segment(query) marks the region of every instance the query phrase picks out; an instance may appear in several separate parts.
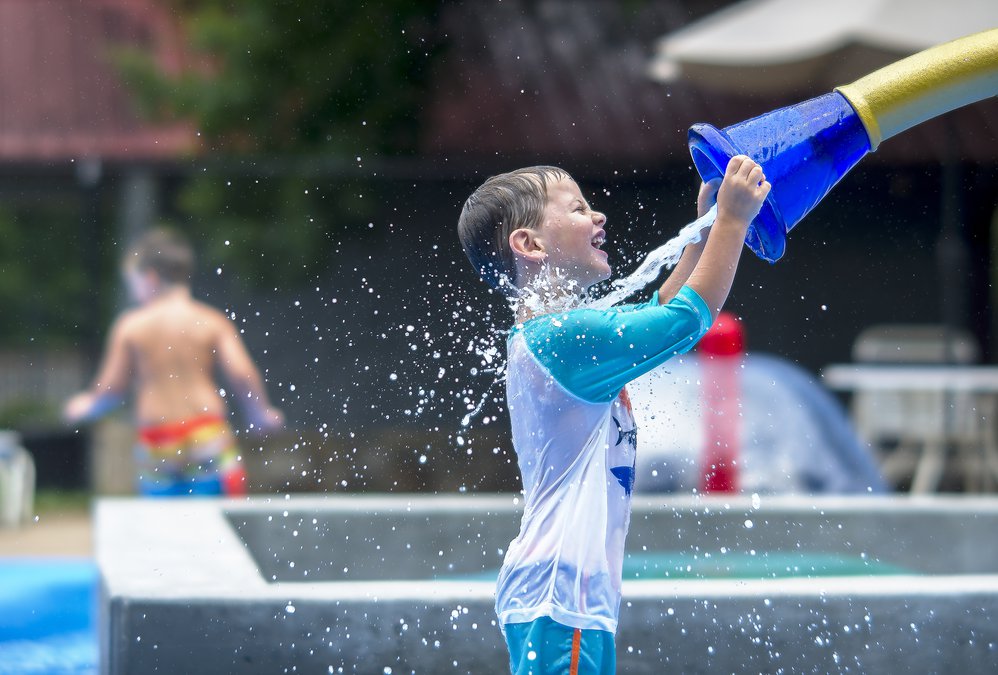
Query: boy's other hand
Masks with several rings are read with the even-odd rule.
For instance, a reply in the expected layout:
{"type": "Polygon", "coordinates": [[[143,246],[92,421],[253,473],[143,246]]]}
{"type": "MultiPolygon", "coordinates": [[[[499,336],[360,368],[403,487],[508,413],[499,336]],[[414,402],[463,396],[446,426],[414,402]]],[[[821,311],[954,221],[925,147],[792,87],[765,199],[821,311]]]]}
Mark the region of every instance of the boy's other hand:
{"type": "Polygon", "coordinates": [[[747,227],[760,211],[763,202],[771,189],[771,185],[766,179],[761,166],[747,156],[737,155],[730,160],[726,169],[725,175],[717,194],[718,212],[718,220],[721,220],[721,215],[735,220],[747,227]]]}
{"type": "Polygon", "coordinates": [[[248,409],[246,412],[250,422],[258,433],[267,433],[280,430],[284,428],[286,420],[284,414],[280,409],[270,406],[260,406],[260,407],[248,409]]]}
{"type": "Polygon", "coordinates": [[[717,201],[717,193],[722,181],[722,178],[715,178],[707,182],[701,184],[697,200],[697,216],[702,218],[717,201]]]}
{"type": "Polygon", "coordinates": [[[76,424],[83,420],[87,415],[91,407],[93,400],[93,396],[89,393],[84,392],[73,396],[65,404],[62,412],[64,421],[70,424],[76,424]]]}
{"type": "Polygon", "coordinates": [[[122,396],[113,392],[95,392],[91,390],[78,393],[70,398],[65,404],[62,412],[64,421],[73,425],[94,421],[108,413],[123,403],[122,396]]]}
{"type": "Polygon", "coordinates": [[[285,425],[286,420],[283,412],[277,408],[269,407],[265,412],[261,424],[266,430],[275,430],[282,429],[285,425]]]}

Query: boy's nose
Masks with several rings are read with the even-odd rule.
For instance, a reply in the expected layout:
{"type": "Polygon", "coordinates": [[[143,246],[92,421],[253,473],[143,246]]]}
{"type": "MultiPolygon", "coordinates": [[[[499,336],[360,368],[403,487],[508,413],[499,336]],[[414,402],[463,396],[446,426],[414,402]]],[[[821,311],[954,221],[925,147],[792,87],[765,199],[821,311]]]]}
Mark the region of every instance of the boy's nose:
{"type": "Polygon", "coordinates": [[[594,224],[598,226],[603,226],[606,222],[606,216],[602,212],[598,212],[594,211],[592,216],[594,224]]]}

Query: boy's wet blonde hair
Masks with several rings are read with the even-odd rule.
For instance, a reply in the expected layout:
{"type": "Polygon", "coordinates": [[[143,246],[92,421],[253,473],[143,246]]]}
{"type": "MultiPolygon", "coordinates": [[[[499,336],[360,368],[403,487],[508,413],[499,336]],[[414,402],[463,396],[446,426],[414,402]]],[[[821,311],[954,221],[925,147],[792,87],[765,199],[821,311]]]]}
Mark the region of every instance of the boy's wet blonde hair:
{"type": "Polygon", "coordinates": [[[517,283],[514,257],[509,244],[509,237],[514,230],[522,228],[534,229],[540,225],[547,200],[547,189],[550,182],[572,177],[565,171],[554,166],[533,166],[494,176],[485,181],[465,202],[458,223],[458,235],[467,257],[483,279],[493,287],[505,293],[511,292],[517,283]]]}
{"type": "Polygon", "coordinates": [[[148,231],[134,243],[125,259],[125,263],[140,271],[153,270],[163,282],[170,284],[189,284],[192,276],[194,265],[194,255],[193,248],[185,237],[177,231],[166,227],[160,227],[148,231]]]}

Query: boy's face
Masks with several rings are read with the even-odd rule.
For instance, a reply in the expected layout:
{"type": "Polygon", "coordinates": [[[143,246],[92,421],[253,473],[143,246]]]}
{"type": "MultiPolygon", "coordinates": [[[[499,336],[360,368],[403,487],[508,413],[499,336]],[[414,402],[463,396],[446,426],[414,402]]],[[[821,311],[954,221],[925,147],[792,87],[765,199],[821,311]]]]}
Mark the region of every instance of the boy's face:
{"type": "Polygon", "coordinates": [[[575,182],[568,178],[563,178],[548,186],[547,200],[541,224],[536,231],[536,236],[545,253],[545,262],[552,267],[561,269],[586,288],[610,277],[611,271],[607,253],[601,250],[606,234],[603,228],[607,220],[603,213],[592,210],[575,182]]]}
{"type": "Polygon", "coordinates": [[[155,296],[156,284],[155,273],[141,270],[134,264],[127,264],[124,270],[124,277],[130,298],[134,302],[141,304],[148,302],[155,296]]]}

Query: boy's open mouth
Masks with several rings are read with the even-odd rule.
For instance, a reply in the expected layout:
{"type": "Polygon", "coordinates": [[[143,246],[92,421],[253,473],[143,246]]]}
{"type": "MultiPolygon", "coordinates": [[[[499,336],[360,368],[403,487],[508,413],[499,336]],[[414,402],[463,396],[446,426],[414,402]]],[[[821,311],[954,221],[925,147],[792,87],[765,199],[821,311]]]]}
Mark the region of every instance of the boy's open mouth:
{"type": "Polygon", "coordinates": [[[591,245],[595,248],[600,249],[605,241],[605,233],[600,233],[593,237],[591,241],[591,245]]]}

